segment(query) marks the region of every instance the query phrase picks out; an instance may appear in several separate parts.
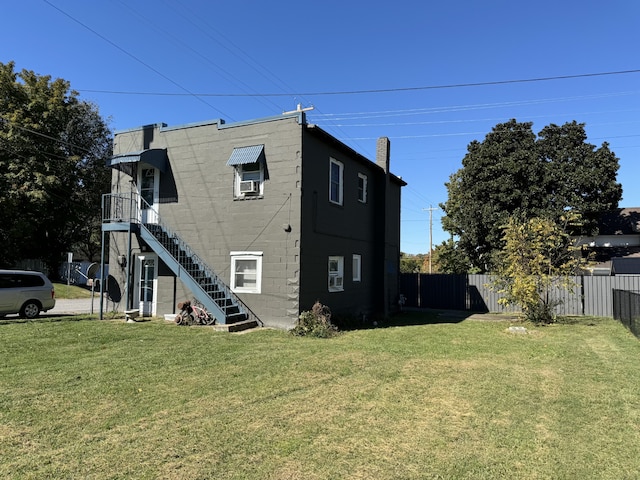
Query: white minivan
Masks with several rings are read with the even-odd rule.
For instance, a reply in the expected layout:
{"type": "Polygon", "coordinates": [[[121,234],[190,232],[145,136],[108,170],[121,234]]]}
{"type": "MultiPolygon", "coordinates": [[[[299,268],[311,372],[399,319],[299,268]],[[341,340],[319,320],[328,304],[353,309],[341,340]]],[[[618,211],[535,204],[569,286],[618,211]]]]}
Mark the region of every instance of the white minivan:
{"type": "Polygon", "coordinates": [[[45,312],[55,307],[55,293],[53,285],[45,275],[39,272],[15,270],[0,270],[0,317],[10,314],[18,314],[22,317],[31,319],[37,317],[41,311],[45,312]]]}

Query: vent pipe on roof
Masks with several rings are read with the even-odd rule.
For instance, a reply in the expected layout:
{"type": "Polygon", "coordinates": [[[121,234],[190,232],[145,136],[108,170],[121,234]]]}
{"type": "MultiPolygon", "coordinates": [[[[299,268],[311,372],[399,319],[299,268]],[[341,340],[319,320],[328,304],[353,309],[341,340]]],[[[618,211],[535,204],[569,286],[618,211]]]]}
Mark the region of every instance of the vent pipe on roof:
{"type": "Polygon", "coordinates": [[[314,106],[312,105],[308,107],[303,108],[301,104],[299,103],[298,102],[296,110],[287,111],[283,112],[283,116],[288,114],[304,112],[314,110],[314,106]]]}

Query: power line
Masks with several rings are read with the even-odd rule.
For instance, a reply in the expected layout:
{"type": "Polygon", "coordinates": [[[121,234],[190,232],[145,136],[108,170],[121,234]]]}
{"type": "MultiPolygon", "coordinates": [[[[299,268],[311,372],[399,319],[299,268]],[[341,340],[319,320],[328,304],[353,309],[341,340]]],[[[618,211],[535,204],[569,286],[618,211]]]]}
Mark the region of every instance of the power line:
{"type": "MultiPolygon", "coordinates": [[[[121,0],[116,0],[124,7],[151,26],[155,30],[161,33],[166,38],[170,39],[178,45],[199,57],[211,65],[217,70],[231,83],[243,87],[242,90],[246,92],[251,91],[255,92],[256,91],[239,78],[228,71],[223,67],[214,62],[210,57],[201,53],[179,38],[150,20],[143,14],[139,12],[121,0]]],[[[277,110],[279,105],[274,104],[272,101],[268,100],[272,109],[274,106],[277,110]]],[[[179,14],[184,17],[180,11],[174,10],[179,14]]],[[[262,100],[258,97],[255,97],[259,100],[262,100]]],[[[262,103],[266,106],[266,103],[262,103]]]]}
{"type": "Polygon", "coordinates": [[[550,103],[566,102],[580,100],[606,98],[636,95],[640,93],[640,91],[625,91],[621,92],[617,92],[577,96],[548,98],[502,102],[445,106],[379,111],[369,111],[353,112],[319,115],[315,114],[314,117],[328,116],[332,117],[336,120],[355,120],[362,119],[407,116],[415,116],[429,114],[437,114],[455,112],[463,112],[473,110],[481,110],[493,108],[535,105],[550,103]]]}
{"type": "MultiPolygon", "coordinates": [[[[383,89],[336,91],[273,93],[258,93],[254,94],[246,93],[183,93],[128,91],[102,90],[84,89],[80,91],[95,93],[133,95],[172,96],[225,97],[253,97],[257,96],[268,97],[297,96],[317,96],[350,95],[386,93],[459,88],[537,82],[583,78],[640,73],[640,69],[591,73],[558,76],[538,77],[526,79],[518,79],[468,83],[433,85],[413,87],[402,87],[383,89]]],[[[177,84],[108,40],[104,39],[110,43],[173,83],[177,84]]],[[[43,0],[48,4],[48,0],[43,0]]]]}
{"type": "Polygon", "coordinates": [[[47,4],[67,17],[114,47],[158,75],[184,91],[184,96],[191,96],[219,113],[232,119],[233,118],[215,107],[204,100],[198,95],[192,92],[161,72],[139,58],[130,52],[121,47],[108,38],[104,36],[87,25],[60,8],[56,6],[48,0],[42,0],[47,4]]]}
{"type": "MultiPolygon", "coordinates": [[[[6,118],[2,115],[0,115],[0,120],[4,122],[9,123],[14,127],[19,129],[47,139],[52,140],[58,143],[81,150],[86,153],[92,153],[91,150],[81,146],[72,143],[59,138],[54,137],[20,125],[16,122],[6,118]]],[[[60,158],[66,158],[65,156],[60,158]]]]}
{"type": "Polygon", "coordinates": [[[192,25],[200,30],[208,37],[237,58],[242,61],[264,78],[269,81],[282,90],[290,89],[292,88],[268,69],[268,68],[261,64],[209,23],[200,15],[178,0],[179,9],[169,4],[170,8],[192,25]],[[195,22],[182,13],[188,11],[208,28],[214,32],[233,48],[231,48],[209,34],[209,32],[203,29],[195,22]],[[243,55],[239,55],[235,52],[239,52],[243,55]]]}

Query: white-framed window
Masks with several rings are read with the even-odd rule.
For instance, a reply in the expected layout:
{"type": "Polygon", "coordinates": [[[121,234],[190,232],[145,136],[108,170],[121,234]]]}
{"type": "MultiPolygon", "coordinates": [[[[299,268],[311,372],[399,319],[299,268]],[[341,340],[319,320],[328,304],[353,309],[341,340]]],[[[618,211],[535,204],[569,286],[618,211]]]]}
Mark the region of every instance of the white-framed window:
{"type": "Polygon", "coordinates": [[[361,280],[361,268],[362,264],[361,255],[359,254],[353,254],[352,261],[353,281],[356,282],[360,282],[361,280]]]}
{"type": "Polygon", "coordinates": [[[141,168],[140,181],[140,195],[143,200],[151,207],[153,207],[155,198],[157,195],[156,168],[141,168]]]}
{"type": "Polygon", "coordinates": [[[343,286],[344,270],[344,257],[340,256],[330,256],[328,260],[328,290],[331,292],[340,291],[344,290],[343,286]]]}
{"type": "Polygon", "coordinates": [[[231,261],[231,276],[230,287],[233,292],[244,293],[252,293],[261,294],[262,261],[263,253],[259,252],[230,251],[231,261]]]}
{"type": "Polygon", "coordinates": [[[368,182],[367,175],[358,172],[358,201],[362,203],[367,203],[368,187],[368,182]]]}
{"type": "Polygon", "coordinates": [[[263,162],[255,162],[235,166],[235,175],[234,196],[237,198],[243,198],[259,196],[263,195],[264,183],[264,173],[263,162]]]}
{"type": "Polygon", "coordinates": [[[342,163],[330,157],[329,184],[329,202],[341,205],[343,204],[343,175],[344,167],[342,163]]]}

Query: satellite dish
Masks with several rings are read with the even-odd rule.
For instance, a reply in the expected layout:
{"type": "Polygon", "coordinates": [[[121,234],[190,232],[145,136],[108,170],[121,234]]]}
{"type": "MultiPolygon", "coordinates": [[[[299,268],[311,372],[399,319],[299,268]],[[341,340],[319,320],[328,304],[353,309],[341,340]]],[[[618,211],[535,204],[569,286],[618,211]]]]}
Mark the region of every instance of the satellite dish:
{"type": "Polygon", "coordinates": [[[90,264],[87,270],[87,277],[91,279],[95,279],[99,269],[99,265],[97,263],[93,263],[91,264],[90,264]]]}
{"type": "Polygon", "coordinates": [[[122,293],[119,285],[116,279],[112,275],[108,275],[107,282],[107,295],[109,300],[115,303],[119,303],[122,298],[122,293]]]}

